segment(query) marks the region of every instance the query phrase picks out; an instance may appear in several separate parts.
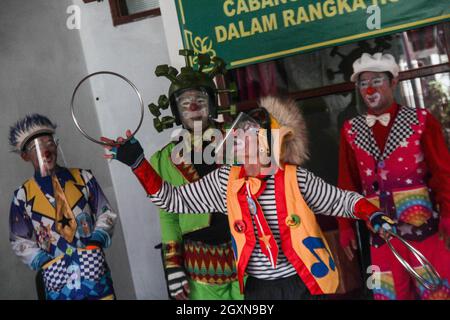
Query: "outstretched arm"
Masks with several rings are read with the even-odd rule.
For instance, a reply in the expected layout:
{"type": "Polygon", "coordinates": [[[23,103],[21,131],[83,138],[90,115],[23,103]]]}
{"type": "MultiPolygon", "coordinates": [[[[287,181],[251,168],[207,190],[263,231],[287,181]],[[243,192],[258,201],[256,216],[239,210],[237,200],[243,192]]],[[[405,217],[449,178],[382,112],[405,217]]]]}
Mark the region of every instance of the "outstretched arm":
{"type": "Polygon", "coordinates": [[[154,169],[150,165],[147,160],[143,159],[139,165],[133,171],[143,186],[151,200],[159,207],[171,213],[193,213],[216,212],[226,212],[226,207],[222,196],[222,192],[220,186],[219,176],[220,168],[214,171],[196,182],[177,187],[175,187],[161,179],[154,169]]]}
{"type": "Polygon", "coordinates": [[[298,168],[297,175],[299,186],[304,198],[308,205],[315,213],[339,217],[368,220],[369,216],[374,212],[380,211],[377,207],[366,203],[366,201],[359,193],[343,190],[327,183],[323,180],[312,173],[302,168],[298,168]]]}
{"type": "Polygon", "coordinates": [[[379,209],[358,193],[350,191],[346,191],[329,184],[305,169],[297,168],[297,176],[300,189],[307,204],[315,213],[320,214],[357,219],[361,219],[367,222],[372,231],[378,232],[380,228],[390,229],[389,225],[395,224],[389,218],[388,222],[385,215],[379,209]]]}
{"type": "MultiPolygon", "coordinates": [[[[216,212],[226,212],[226,207],[221,188],[219,178],[219,168],[196,182],[178,187],[173,186],[163,180],[144,157],[143,149],[137,140],[133,138],[125,143],[121,144],[125,139],[118,137],[117,142],[103,137],[101,140],[116,145],[106,147],[112,154],[104,156],[107,158],[116,159],[130,167],[146,191],[151,200],[159,207],[171,213],[193,213],[216,212]]],[[[132,133],[128,130],[126,134],[129,138],[132,133]]]]}

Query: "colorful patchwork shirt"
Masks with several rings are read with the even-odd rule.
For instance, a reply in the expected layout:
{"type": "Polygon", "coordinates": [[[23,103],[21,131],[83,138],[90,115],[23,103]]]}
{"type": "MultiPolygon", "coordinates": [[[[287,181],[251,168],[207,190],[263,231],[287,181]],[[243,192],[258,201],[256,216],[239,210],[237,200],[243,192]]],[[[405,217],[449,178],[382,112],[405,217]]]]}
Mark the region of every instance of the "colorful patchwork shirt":
{"type": "Polygon", "coordinates": [[[66,198],[76,220],[76,230],[73,240],[69,242],[57,232],[55,219],[56,215],[54,192],[51,177],[42,177],[37,173],[33,178],[28,180],[18,189],[14,193],[10,211],[10,240],[14,253],[26,264],[34,270],[38,270],[47,262],[55,258],[84,248],[89,244],[94,244],[103,248],[109,247],[117,214],[113,212],[104,194],[95,178],[90,171],[81,169],[70,169],[59,167],[56,171],[56,176],[63,189],[66,198]]]}

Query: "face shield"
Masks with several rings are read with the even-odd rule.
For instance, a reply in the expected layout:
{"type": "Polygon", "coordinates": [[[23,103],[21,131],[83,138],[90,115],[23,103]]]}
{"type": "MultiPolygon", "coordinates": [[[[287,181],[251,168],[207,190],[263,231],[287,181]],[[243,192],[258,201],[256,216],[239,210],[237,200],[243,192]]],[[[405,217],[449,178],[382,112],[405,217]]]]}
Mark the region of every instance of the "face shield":
{"type": "Polygon", "coordinates": [[[181,121],[185,127],[189,130],[193,130],[195,125],[200,126],[201,124],[201,128],[205,129],[207,125],[209,116],[209,110],[211,102],[210,97],[208,93],[205,89],[189,89],[183,91],[179,93],[175,93],[175,99],[181,121]]]}
{"type": "Polygon", "coordinates": [[[52,135],[43,135],[33,138],[25,145],[24,152],[26,156],[32,163],[36,171],[43,177],[49,176],[53,173],[56,168],[57,164],[58,152],[58,143],[56,138],[52,135]]]}
{"type": "Polygon", "coordinates": [[[225,163],[232,165],[235,164],[256,165],[269,166],[272,160],[271,155],[272,154],[270,120],[270,116],[265,109],[261,108],[250,111],[248,114],[241,112],[228,130],[224,139],[217,149],[218,154],[222,153],[225,157],[225,163]]]}

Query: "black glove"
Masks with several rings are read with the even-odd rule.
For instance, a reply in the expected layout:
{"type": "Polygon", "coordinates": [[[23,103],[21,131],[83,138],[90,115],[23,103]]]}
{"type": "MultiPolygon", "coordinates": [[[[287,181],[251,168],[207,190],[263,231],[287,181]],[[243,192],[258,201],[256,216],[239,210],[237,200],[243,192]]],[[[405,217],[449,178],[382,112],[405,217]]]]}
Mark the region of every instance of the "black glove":
{"type": "Polygon", "coordinates": [[[138,140],[133,138],[123,144],[112,148],[111,153],[115,154],[114,158],[123,163],[134,169],[141,163],[144,158],[144,153],[142,148],[138,140]]]}

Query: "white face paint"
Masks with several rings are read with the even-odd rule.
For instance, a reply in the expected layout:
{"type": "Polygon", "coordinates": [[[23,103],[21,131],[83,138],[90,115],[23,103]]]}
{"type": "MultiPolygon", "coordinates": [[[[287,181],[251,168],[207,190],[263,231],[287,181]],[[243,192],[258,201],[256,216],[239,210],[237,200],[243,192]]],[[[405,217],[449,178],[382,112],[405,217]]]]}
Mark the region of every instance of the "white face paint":
{"type": "Polygon", "coordinates": [[[392,105],[394,100],[393,93],[396,83],[396,81],[389,81],[389,77],[385,73],[367,71],[361,74],[357,86],[362,97],[367,107],[375,113],[380,112],[385,109],[392,105]]]}
{"type": "Polygon", "coordinates": [[[192,112],[190,111],[183,111],[180,115],[183,123],[187,129],[192,130],[193,130],[195,126],[195,122],[201,122],[201,127],[205,129],[208,119],[208,111],[207,107],[197,111],[192,112]]]}
{"type": "Polygon", "coordinates": [[[184,91],[182,94],[176,97],[177,104],[180,117],[183,124],[188,130],[193,130],[195,121],[201,122],[203,128],[207,128],[206,127],[208,121],[210,98],[206,91],[192,90],[184,91]]]}
{"type": "Polygon", "coordinates": [[[380,93],[377,92],[371,95],[367,95],[365,96],[365,100],[367,103],[368,107],[374,109],[378,108],[380,103],[381,97],[380,93]]]}

